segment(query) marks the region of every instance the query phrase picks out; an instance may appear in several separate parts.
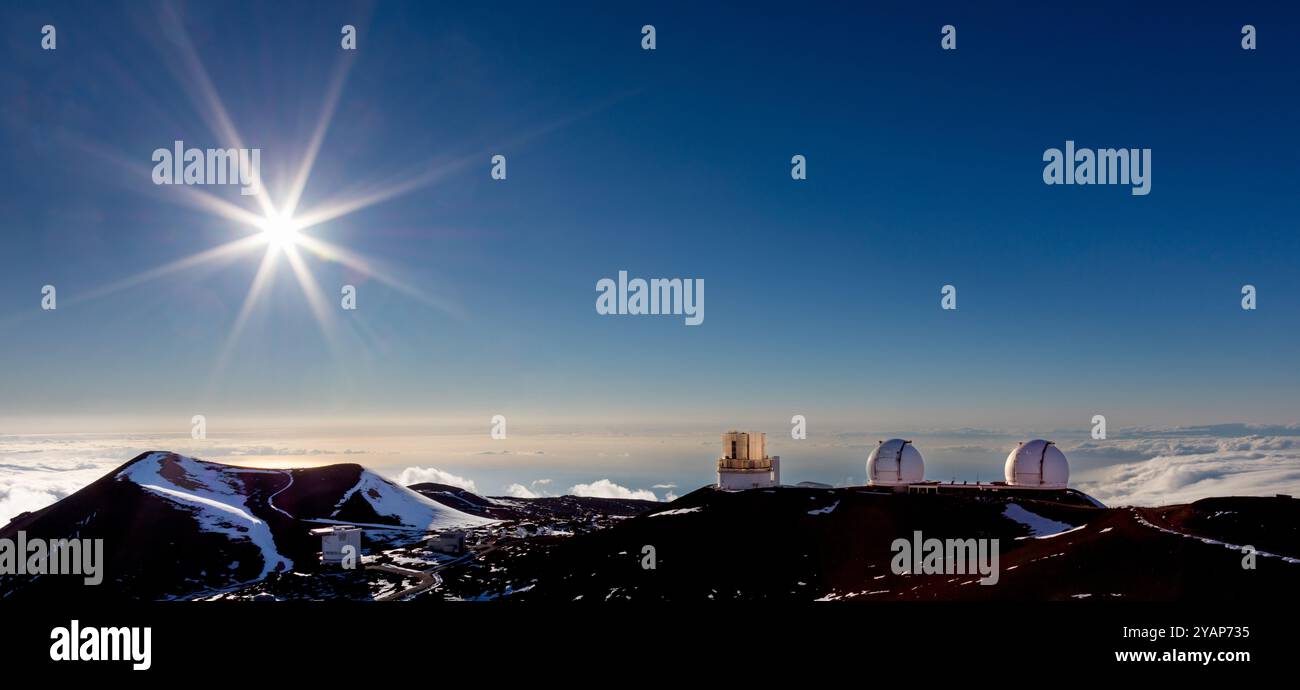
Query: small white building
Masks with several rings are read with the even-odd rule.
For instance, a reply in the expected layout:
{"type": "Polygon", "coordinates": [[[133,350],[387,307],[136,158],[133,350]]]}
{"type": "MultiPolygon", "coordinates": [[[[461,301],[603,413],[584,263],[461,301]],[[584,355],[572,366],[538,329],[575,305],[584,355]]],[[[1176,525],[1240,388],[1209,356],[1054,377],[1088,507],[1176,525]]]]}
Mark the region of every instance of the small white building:
{"type": "Polygon", "coordinates": [[[310,530],[311,534],[320,536],[322,540],[322,545],[320,561],[322,565],[341,565],[345,556],[347,547],[351,547],[350,555],[359,562],[361,551],[361,538],[363,530],[354,526],[344,525],[337,525],[310,530]]]}
{"type": "Polygon", "coordinates": [[[765,433],[729,431],[722,435],[723,445],[722,454],[717,463],[717,485],[719,489],[734,490],[774,487],[780,485],[780,456],[766,456],[765,433]]]}
{"type": "Polygon", "coordinates": [[[465,532],[461,530],[449,530],[437,535],[430,537],[426,542],[426,546],[427,550],[446,554],[459,555],[465,552],[465,532]]]}

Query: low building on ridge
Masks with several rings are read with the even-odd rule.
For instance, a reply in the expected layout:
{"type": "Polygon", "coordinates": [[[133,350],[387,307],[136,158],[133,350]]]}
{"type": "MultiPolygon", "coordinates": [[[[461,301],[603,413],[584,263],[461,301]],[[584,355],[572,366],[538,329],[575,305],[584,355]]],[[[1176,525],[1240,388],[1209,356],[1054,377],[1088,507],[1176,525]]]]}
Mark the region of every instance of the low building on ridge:
{"type": "Polygon", "coordinates": [[[431,537],[426,542],[427,550],[450,555],[459,555],[465,553],[466,536],[463,530],[448,530],[431,537]]]}
{"type": "Polygon", "coordinates": [[[321,565],[342,565],[345,556],[351,556],[354,560],[354,564],[360,561],[361,549],[361,538],[363,530],[357,527],[346,525],[334,525],[310,530],[310,533],[321,537],[322,545],[320,561],[321,565]],[[347,548],[351,547],[350,553],[347,548]]]}

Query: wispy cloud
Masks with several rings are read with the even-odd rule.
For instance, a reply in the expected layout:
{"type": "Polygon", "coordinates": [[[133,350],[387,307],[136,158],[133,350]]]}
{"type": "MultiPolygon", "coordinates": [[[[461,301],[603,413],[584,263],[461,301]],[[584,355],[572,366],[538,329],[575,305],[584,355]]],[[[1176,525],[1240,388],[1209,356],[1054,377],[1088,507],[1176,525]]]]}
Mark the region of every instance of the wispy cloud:
{"type": "Polygon", "coordinates": [[[541,496],[528,487],[518,483],[512,483],[507,488],[507,495],[515,498],[528,499],[533,499],[541,496]]]}
{"type": "Polygon", "coordinates": [[[601,479],[587,484],[578,484],[570,487],[569,493],[576,496],[589,497],[647,500],[652,501],[658,501],[659,499],[654,492],[646,489],[629,489],[613,482],[608,479],[601,479]]]}
{"type": "Polygon", "coordinates": [[[477,489],[474,481],[434,467],[406,467],[399,475],[397,481],[403,486],[424,483],[436,483],[453,486],[477,493],[477,489]]]}
{"type": "Polygon", "coordinates": [[[527,486],[519,483],[512,483],[507,488],[507,495],[516,498],[521,498],[528,499],[544,497],[548,495],[544,488],[552,484],[552,480],[548,478],[535,480],[527,486]]]}

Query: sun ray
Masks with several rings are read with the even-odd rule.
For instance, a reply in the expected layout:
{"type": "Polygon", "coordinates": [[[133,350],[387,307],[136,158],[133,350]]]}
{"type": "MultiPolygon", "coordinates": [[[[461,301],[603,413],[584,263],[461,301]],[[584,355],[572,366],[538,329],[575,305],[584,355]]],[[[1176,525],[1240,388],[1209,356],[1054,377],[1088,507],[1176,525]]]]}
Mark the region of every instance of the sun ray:
{"type": "Polygon", "coordinates": [[[234,256],[263,244],[263,240],[256,236],[249,236],[222,244],[207,250],[190,255],[75,296],[65,303],[71,305],[96,299],[167,276],[180,271],[196,268],[207,263],[234,256]]]}
{"type": "Polygon", "coordinates": [[[337,350],[332,326],[333,322],[329,308],[326,303],[322,292],[295,245],[291,245],[284,248],[285,255],[323,335],[333,352],[337,350]]]}
{"type": "Polygon", "coordinates": [[[379,266],[374,260],[347,250],[337,245],[318,238],[306,235],[300,235],[298,244],[320,258],[330,261],[334,261],[374,279],[406,295],[457,318],[463,318],[464,314],[458,306],[450,302],[428,294],[397,278],[393,269],[379,266]]]}
{"type": "Polygon", "coordinates": [[[298,216],[298,220],[303,228],[308,228],[392,199],[429,185],[472,162],[476,157],[467,156],[443,165],[433,165],[421,173],[401,176],[399,182],[378,185],[356,197],[344,199],[312,209],[298,216]]]}
{"type": "MultiPolygon", "coordinates": [[[[476,152],[443,163],[433,162],[420,172],[399,176],[397,182],[381,184],[353,198],[346,198],[318,207],[298,216],[300,228],[308,228],[390,200],[429,185],[477,161],[486,162],[491,149],[483,148],[476,152]]],[[[510,149],[521,145],[535,138],[568,125],[609,105],[604,103],[574,114],[551,121],[506,139],[499,144],[498,149],[510,149]]]]}
{"type": "MultiPolygon", "coordinates": [[[[194,102],[196,109],[217,137],[237,149],[245,149],[244,143],[216,90],[192,42],[181,18],[173,5],[167,2],[163,7],[161,17],[170,42],[179,48],[181,60],[184,71],[180,80],[186,91],[194,102]]],[[[260,176],[254,184],[254,196],[264,214],[271,215],[275,210],[260,176]]],[[[166,61],[169,66],[174,63],[166,61]]]]}
{"type": "Polygon", "coordinates": [[[352,62],[351,59],[343,58],[337,63],[328,88],[322,109],[306,151],[288,191],[281,213],[292,218],[296,211],[326,134],[331,123],[352,62]]]}
{"type": "MultiPolygon", "coordinates": [[[[239,224],[256,227],[263,217],[243,207],[225,200],[211,193],[192,185],[157,185],[149,184],[149,189],[156,192],[159,197],[167,201],[180,204],[202,211],[206,211],[239,224]]],[[[73,144],[80,147],[83,151],[121,168],[127,173],[121,180],[146,180],[151,178],[151,169],[106,148],[84,140],[72,140],[73,144]]]]}
{"type": "Polygon", "coordinates": [[[269,244],[238,313],[236,320],[224,341],[212,372],[213,384],[227,364],[239,337],[248,320],[254,306],[274,274],[278,263],[275,259],[279,250],[273,245],[269,244]]]}

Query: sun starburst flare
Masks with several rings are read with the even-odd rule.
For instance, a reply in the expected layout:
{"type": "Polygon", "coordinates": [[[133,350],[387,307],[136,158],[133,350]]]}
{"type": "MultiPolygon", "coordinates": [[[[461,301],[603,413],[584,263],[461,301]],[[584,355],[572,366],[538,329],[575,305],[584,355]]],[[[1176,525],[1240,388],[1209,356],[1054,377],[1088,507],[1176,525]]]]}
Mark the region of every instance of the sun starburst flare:
{"type": "MultiPolygon", "coordinates": [[[[281,260],[287,263],[330,350],[337,351],[338,343],[333,326],[335,316],[312,271],[311,261],[337,264],[459,319],[461,313],[454,303],[429,294],[401,278],[393,267],[310,234],[313,228],[430,185],[468,162],[468,158],[430,163],[398,183],[362,186],[362,192],[324,200],[310,208],[300,208],[313,168],[318,159],[352,62],[346,55],[339,60],[326,85],[323,102],[302,155],[291,168],[281,205],[259,178],[252,190],[256,208],[250,209],[195,186],[150,187],[166,200],[227,221],[238,238],[70,297],[67,306],[96,299],[220,261],[227,261],[262,250],[262,256],[239,310],[220,348],[210,375],[215,383],[231,358],[243,330],[269,288],[281,260]]],[[[222,102],[175,10],[168,5],[160,18],[175,40],[159,48],[180,50],[176,76],[216,140],[242,150],[244,140],[222,102]]],[[[148,178],[150,168],[90,141],[72,140],[85,151],[123,169],[123,180],[148,178]]]]}
{"type": "Polygon", "coordinates": [[[293,219],[277,212],[273,212],[259,221],[258,226],[261,231],[261,236],[272,249],[285,250],[297,244],[298,238],[298,228],[293,219]]]}
{"type": "MultiPolygon", "coordinates": [[[[328,241],[312,230],[335,220],[435,184],[478,160],[486,160],[487,150],[454,157],[435,158],[394,175],[356,181],[346,192],[305,207],[301,203],[335,114],[352,62],[351,55],[341,55],[326,83],[321,107],[301,154],[283,181],[279,200],[257,175],[246,194],[256,205],[229,200],[200,187],[187,184],[149,185],[148,191],[167,203],[178,204],[229,222],[234,239],[68,297],[62,305],[72,306],[218,263],[227,263],[261,249],[263,254],[234,321],[224,339],[212,371],[212,382],[218,381],[249,318],[268,289],[281,260],[287,263],[330,350],[337,353],[338,345],[334,324],[340,321],[312,272],[312,263],[336,264],[459,320],[465,317],[458,303],[423,290],[388,263],[328,241]]],[[[243,151],[245,144],[174,7],[165,3],[159,17],[167,40],[155,44],[217,143],[243,151]]],[[[114,178],[138,193],[141,189],[128,183],[151,177],[148,165],[76,135],[63,135],[68,144],[121,170],[114,178]]],[[[610,104],[606,103],[495,141],[495,146],[513,147],[581,119],[610,104]]],[[[0,321],[4,325],[31,317],[28,311],[0,321]]],[[[361,333],[368,329],[363,320],[349,321],[361,333]]]]}

